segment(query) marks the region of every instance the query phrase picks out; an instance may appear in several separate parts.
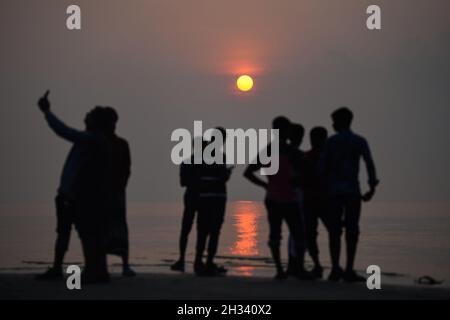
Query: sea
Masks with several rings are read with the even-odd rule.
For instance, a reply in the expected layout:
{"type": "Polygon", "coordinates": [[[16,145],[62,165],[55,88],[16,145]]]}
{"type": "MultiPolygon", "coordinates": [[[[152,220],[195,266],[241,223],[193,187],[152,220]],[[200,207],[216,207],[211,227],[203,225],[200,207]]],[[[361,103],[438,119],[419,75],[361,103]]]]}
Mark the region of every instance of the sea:
{"type": "MultiPolygon", "coordinates": [[[[382,274],[382,283],[412,285],[421,285],[416,282],[420,277],[429,276],[438,281],[444,282],[437,286],[450,287],[450,203],[374,203],[364,204],[362,211],[360,240],[356,260],[356,268],[360,274],[365,275],[369,266],[376,265],[380,267],[382,274]]],[[[40,273],[50,266],[53,256],[56,223],[53,203],[45,204],[0,204],[0,273],[40,273]]],[[[251,277],[274,277],[274,267],[267,244],[268,236],[268,226],[265,208],[263,202],[249,201],[234,201],[227,204],[226,216],[220,239],[217,262],[228,269],[228,275],[251,277]]],[[[173,273],[169,266],[178,258],[178,242],[183,208],[182,203],[128,203],[128,221],[130,236],[130,260],[133,268],[139,273],[173,273]]],[[[65,260],[67,264],[83,265],[83,258],[78,234],[73,230],[69,251],[65,260]]],[[[330,264],[326,230],[320,224],[319,235],[320,258],[325,268],[325,278],[328,273],[330,264]]],[[[189,237],[186,268],[186,273],[191,273],[196,239],[195,225],[189,237]]],[[[109,267],[112,272],[120,272],[120,258],[113,256],[108,256],[109,267]]],[[[283,226],[283,239],[282,244],[283,262],[287,261],[287,245],[288,233],[287,226],[283,226]]],[[[341,264],[345,264],[345,246],[343,245],[341,264]]],[[[311,268],[311,261],[307,255],[306,265],[311,268]]]]}

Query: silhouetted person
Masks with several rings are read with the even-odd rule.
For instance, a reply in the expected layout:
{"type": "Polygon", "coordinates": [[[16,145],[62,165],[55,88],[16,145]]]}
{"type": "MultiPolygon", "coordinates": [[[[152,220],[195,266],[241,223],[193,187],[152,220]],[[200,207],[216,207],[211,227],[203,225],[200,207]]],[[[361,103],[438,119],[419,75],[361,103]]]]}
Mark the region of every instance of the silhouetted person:
{"type": "Polygon", "coordinates": [[[122,275],[129,277],[137,275],[131,268],[129,264],[129,237],[126,213],[126,189],[131,172],[131,157],[129,145],[127,141],[116,134],[116,125],[119,119],[117,112],[112,107],[104,107],[105,118],[108,125],[105,133],[107,138],[111,156],[111,175],[109,179],[111,190],[110,200],[108,202],[107,231],[108,239],[107,252],[113,254],[118,255],[122,260],[122,275]]]}
{"type": "MultiPolygon", "coordinates": [[[[261,169],[264,166],[258,161],[258,163],[249,165],[245,171],[244,176],[253,183],[266,189],[266,193],[265,204],[268,212],[269,230],[269,245],[276,268],[276,279],[285,279],[287,276],[282,267],[280,253],[280,246],[282,235],[282,222],[285,221],[294,240],[295,246],[298,250],[297,255],[300,260],[303,256],[302,243],[302,234],[298,200],[293,181],[294,177],[294,169],[292,161],[290,157],[290,147],[288,143],[289,133],[291,123],[286,117],[276,117],[273,122],[273,129],[279,129],[279,169],[276,174],[268,176],[268,182],[255,175],[256,171],[261,169]]],[[[308,273],[302,269],[296,274],[301,278],[308,277],[308,273]]],[[[299,261],[299,265],[303,265],[303,261],[299,261]]],[[[267,151],[271,152],[270,144],[267,151]]]]}
{"type": "Polygon", "coordinates": [[[294,176],[292,182],[294,185],[294,189],[298,207],[298,213],[300,224],[301,245],[298,249],[292,235],[289,235],[288,248],[288,267],[287,271],[288,275],[297,275],[299,272],[304,273],[304,254],[306,247],[305,222],[304,211],[304,201],[303,188],[305,171],[304,162],[304,154],[300,148],[304,135],[304,127],[300,124],[292,123],[289,130],[290,150],[290,158],[292,162],[294,176]],[[299,251],[302,256],[298,256],[299,251]]]}
{"type": "Polygon", "coordinates": [[[57,217],[57,238],[55,246],[55,255],[53,267],[36,279],[45,280],[62,278],[62,266],[64,255],[68,248],[72,225],[75,225],[81,239],[85,263],[85,267],[82,280],[86,283],[104,282],[109,280],[106,262],[106,253],[102,244],[103,226],[105,219],[105,206],[107,195],[106,178],[108,174],[108,153],[103,132],[105,128],[104,114],[102,108],[95,108],[87,114],[85,119],[86,131],[81,131],[68,127],[51,112],[48,98],[49,90],[38,102],[40,110],[44,113],[49,126],[57,135],[73,144],[63,169],[56,199],[57,217]]]}
{"type": "Polygon", "coordinates": [[[180,185],[186,188],[183,199],[184,205],[184,209],[182,219],[182,223],[179,241],[179,259],[171,266],[171,270],[184,272],[185,268],[185,257],[189,234],[191,231],[194,221],[196,212],[198,211],[199,195],[199,175],[197,166],[194,163],[194,156],[192,155],[190,164],[182,163],[180,167],[180,185]]]}
{"type": "MultiPolygon", "coordinates": [[[[213,262],[217,251],[220,232],[224,219],[227,198],[226,183],[229,179],[231,174],[231,169],[226,167],[225,156],[223,153],[223,164],[214,163],[210,164],[203,163],[199,167],[199,202],[197,224],[197,234],[196,255],[194,263],[194,271],[197,275],[204,276],[214,276],[227,271],[223,268],[218,266],[213,262]],[[207,257],[206,265],[203,262],[203,254],[208,240],[207,257]]],[[[226,136],[225,128],[215,128],[221,132],[223,142],[225,142],[226,136]]]]}
{"type": "Polygon", "coordinates": [[[321,161],[321,171],[326,177],[329,206],[327,214],[327,222],[329,234],[329,241],[332,264],[332,270],[329,276],[329,281],[337,281],[342,278],[349,282],[366,281],[363,277],[357,275],[353,268],[359,233],[359,223],[361,207],[361,199],[368,201],[373,197],[378,180],[376,176],[375,168],[367,141],[362,137],[353,133],[350,128],[353,117],[353,113],[347,107],[342,107],[332,113],[333,126],[337,133],[329,139],[324,149],[323,157],[321,161]],[[362,197],[358,179],[359,169],[359,163],[361,158],[365,161],[370,191],[362,197]],[[344,226],[346,234],[347,263],[345,273],[341,268],[339,263],[340,251],[340,238],[344,226]]]}
{"type": "Polygon", "coordinates": [[[321,278],[323,274],[323,269],[320,263],[319,256],[319,251],[317,242],[319,217],[323,222],[327,207],[326,205],[327,201],[325,184],[319,173],[319,161],[328,137],[328,133],[326,129],[322,127],[315,127],[310,132],[310,136],[311,150],[304,153],[304,158],[305,169],[303,195],[304,193],[304,206],[307,246],[309,254],[314,264],[312,271],[313,276],[317,278],[321,278]]]}

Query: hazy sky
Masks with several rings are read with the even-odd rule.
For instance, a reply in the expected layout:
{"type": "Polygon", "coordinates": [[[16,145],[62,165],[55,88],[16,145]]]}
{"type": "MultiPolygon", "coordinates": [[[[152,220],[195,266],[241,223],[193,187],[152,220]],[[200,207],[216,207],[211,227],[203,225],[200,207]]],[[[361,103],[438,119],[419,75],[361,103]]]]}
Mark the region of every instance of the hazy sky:
{"type": "MultiPolygon", "coordinates": [[[[230,128],[268,128],[273,117],[283,114],[309,128],[323,124],[331,130],[329,114],[337,107],[347,104],[355,113],[354,129],[370,141],[381,182],[376,201],[450,201],[450,151],[450,128],[447,124],[450,118],[450,0],[347,1],[311,0],[146,0],[46,1],[2,0],[0,4],[0,24],[1,130],[0,203],[49,201],[54,196],[62,166],[70,145],[56,137],[48,128],[36,105],[37,98],[49,87],[53,111],[72,126],[82,127],[84,114],[95,105],[111,105],[120,112],[119,134],[128,139],[132,148],[133,170],[129,191],[130,201],[161,201],[181,199],[182,190],[178,184],[178,168],[170,161],[170,133],[177,128],[192,128],[194,120],[203,120],[206,126],[221,125],[230,128]],[[369,4],[379,4],[382,9],[382,31],[370,31],[365,28],[366,9],[369,4]],[[79,4],[82,10],[82,31],[67,31],[65,24],[68,4],[79,4]],[[237,75],[246,72],[255,77],[255,87],[250,95],[237,94],[233,84],[237,75]]],[[[263,192],[243,179],[241,167],[236,170],[229,184],[229,192],[232,199],[262,199],[263,192]]]]}

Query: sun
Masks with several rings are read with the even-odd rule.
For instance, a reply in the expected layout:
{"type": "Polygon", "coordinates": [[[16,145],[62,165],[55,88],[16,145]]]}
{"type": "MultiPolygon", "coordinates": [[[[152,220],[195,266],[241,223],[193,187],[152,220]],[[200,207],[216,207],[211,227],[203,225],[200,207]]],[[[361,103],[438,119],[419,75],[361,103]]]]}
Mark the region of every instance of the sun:
{"type": "Polygon", "coordinates": [[[237,80],[236,84],[237,84],[238,89],[244,92],[246,92],[252,89],[253,87],[253,79],[248,75],[241,75],[237,80]]]}

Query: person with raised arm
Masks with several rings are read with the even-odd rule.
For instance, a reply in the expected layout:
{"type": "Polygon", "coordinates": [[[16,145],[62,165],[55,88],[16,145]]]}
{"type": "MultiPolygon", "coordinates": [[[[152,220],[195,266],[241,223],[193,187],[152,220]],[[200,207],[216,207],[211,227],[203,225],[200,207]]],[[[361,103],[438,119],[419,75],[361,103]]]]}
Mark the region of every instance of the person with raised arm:
{"type": "Polygon", "coordinates": [[[103,108],[97,107],[87,113],[85,120],[86,130],[80,130],[74,129],[61,122],[51,110],[48,90],[38,102],[39,108],[43,113],[48,124],[55,134],[72,144],[70,151],[63,168],[56,198],[57,237],[55,247],[53,266],[43,274],[37,276],[36,280],[48,280],[63,279],[62,267],[65,254],[68,249],[72,226],[76,227],[82,243],[83,252],[85,259],[85,266],[82,281],[86,283],[108,282],[109,278],[106,261],[106,253],[103,243],[103,230],[106,212],[105,208],[108,195],[108,166],[109,156],[104,131],[107,125],[103,108]]]}

